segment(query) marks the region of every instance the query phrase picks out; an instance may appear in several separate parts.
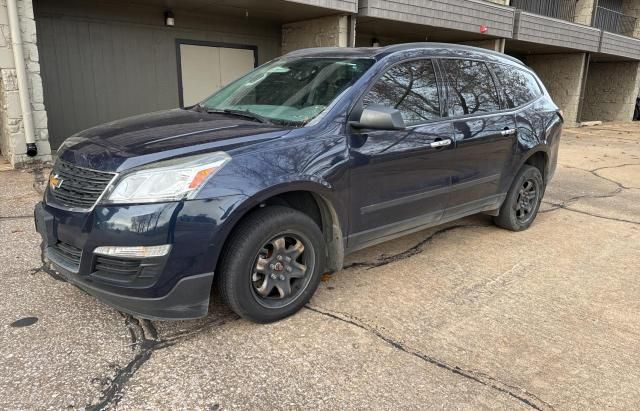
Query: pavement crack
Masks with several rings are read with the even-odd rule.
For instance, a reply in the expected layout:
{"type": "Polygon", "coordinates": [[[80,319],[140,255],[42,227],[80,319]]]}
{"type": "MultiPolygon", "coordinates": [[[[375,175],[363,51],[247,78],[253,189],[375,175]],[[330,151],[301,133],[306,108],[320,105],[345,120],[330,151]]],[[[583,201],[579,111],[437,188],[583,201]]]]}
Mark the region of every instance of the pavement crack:
{"type": "Polygon", "coordinates": [[[29,270],[29,274],[32,275],[42,272],[47,274],[55,280],[62,282],[68,282],[59,274],[52,268],[50,263],[47,261],[43,247],[41,246],[41,264],[39,267],[33,268],[29,270]]]}
{"type": "Polygon", "coordinates": [[[566,165],[563,165],[563,167],[573,169],[580,170],[591,174],[599,178],[612,183],[616,185],[621,189],[629,190],[630,189],[640,189],[640,187],[625,186],[625,185],[617,181],[607,177],[600,175],[602,174],[597,173],[602,170],[609,169],[613,169],[625,167],[630,166],[640,166],[640,163],[625,163],[614,166],[606,166],[600,167],[593,169],[586,169],[578,167],[566,165]]]}
{"type": "Polygon", "coordinates": [[[561,203],[545,202],[553,207],[546,210],[541,211],[538,213],[546,213],[559,210],[561,209],[593,217],[613,221],[620,222],[637,225],[640,225],[640,222],[636,221],[607,216],[602,215],[580,210],[572,208],[565,204],[561,203]]]}
{"type": "Polygon", "coordinates": [[[33,215],[29,214],[30,215],[25,215],[7,216],[0,216],[0,220],[5,220],[24,219],[28,219],[26,218],[32,219],[34,218],[33,215]]]}
{"type": "Polygon", "coordinates": [[[561,209],[594,217],[604,219],[638,225],[640,225],[640,222],[603,215],[580,210],[570,207],[573,204],[583,199],[588,198],[594,199],[609,198],[615,197],[624,190],[639,189],[635,187],[626,186],[617,181],[598,174],[598,171],[606,169],[610,169],[640,165],[640,163],[625,163],[614,166],[605,166],[593,169],[586,169],[567,165],[563,165],[563,167],[587,172],[599,178],[612,183],[616,185],[617,187],[614,191],[602,194],[585,194],[572,197],[567,200],[559,202],[543,201],[543,203],[550,205],[550,209],[538,211],[542,214],[555,211],[561,209]]]}
{"type": "Polygon", "coordinates": [[[114,366],[115,374],[113,378],[103,378],[95,380],[102,382],[104,387],[97,403],[87,405],[86,410],[92,411],[105,410],[116,406],[124,396],[124,390],[127,384],[135,374],[152,356],[155,352],[172,346],[189,339],[203,331],[215,326],[220,326],[228,322],[239,319],[235,314],[225,316],[208,321],[203,325],[195,329],[176,333],[161,339],[152,321],[145,319],[139,319],[128,314],[121,313],[128,331],[134,356],[124,367],[114,366]]]}
{"type": "Polygon", "coordinates": [[[413,246],[399,253],[391,255],[381,255],[374,261],[353,262],[343,267],[343,270],[359,267],[367,267],[371,269],[386,265],[391,263],[409,258],[422,252],[426,246],[436,237],[450,231],[466,228],[479,228],[492,226],[489,224],[458,224],[442,228],[434,232],[413,246]]]}
{"type": "Polygon", "coordinates": [[[468,370],[423,353],[385,334],[378,329],[350,315],[326,310],[307,304],[305,308],[318,314],[352,325],[368,332],[395,348],[399,350],[452,373],[483,385],[507,395],[536,410],[554,410],[553,406],[525,389],[501,381],[485,373],[472,370],[468,370]]]}

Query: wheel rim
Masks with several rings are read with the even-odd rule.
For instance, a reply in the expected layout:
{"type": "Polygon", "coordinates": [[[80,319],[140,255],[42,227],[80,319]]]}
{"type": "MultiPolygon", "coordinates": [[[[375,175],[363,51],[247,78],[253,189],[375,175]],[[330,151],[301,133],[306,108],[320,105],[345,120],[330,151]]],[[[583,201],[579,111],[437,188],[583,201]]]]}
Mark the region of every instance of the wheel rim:
{"type": "Polygon", "coordinates": [[[315,253],[307,238],[299,232],[286,232],[275,236],[264,244],[258,252],[254,260],[251,276],[251,287],[253,295],[257,302],[266,308],[282,308],[296,300],[304,291],[310,282],[315,267],[315,253]]]}
{"type": "Polygon", "coordinates": [[[539,195],[539,187],[535,180],[531,179],[526,179],[520,187],[515,205],[515,211],[516,217],[519,222],[526,222],[533,217],[538,203],[539,195]]]}

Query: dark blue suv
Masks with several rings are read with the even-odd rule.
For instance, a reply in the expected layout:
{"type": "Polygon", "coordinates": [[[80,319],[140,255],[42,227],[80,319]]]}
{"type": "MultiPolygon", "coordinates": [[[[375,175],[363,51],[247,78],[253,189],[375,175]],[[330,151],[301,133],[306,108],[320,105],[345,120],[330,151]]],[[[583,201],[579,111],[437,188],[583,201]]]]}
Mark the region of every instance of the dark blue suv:
{"type": "Polygon", "coordinates": [[[499,53],[451,44],[419,43],[377,48],[324,48],[296,51],[259,67],[196,106],[147,114],[101,125],[72,136],[59,149],[43,202],[35,208],[36,227],[43,239],[43,259],[70,282],[120,310],[146,318],[187,319],[206,315],[214,281],[226,303],[239,315],[257,322],[276,321],[296,312],[311,298],[323,273],[341,269],[346,253],[438,224],[481,212],[493,215],[497,225],[515,231],[526,229],[536,216],[547,183],[554,173],[563,118],[538,77],[518,60],[499,53]]]}

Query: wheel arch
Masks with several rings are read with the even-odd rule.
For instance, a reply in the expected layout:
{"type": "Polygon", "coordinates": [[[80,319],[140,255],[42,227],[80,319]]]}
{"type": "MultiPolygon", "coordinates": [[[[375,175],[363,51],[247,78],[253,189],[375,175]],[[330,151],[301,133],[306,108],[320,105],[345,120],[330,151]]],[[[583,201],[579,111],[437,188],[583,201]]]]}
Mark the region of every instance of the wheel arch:
{"type": "Polygon", "coordinates": [[[539,146],[528,151],[523,157],[519,166],[516,171],[516,172],[521,169],[523,165],[527,164],[538,168],[542,175],[544,183],[546,184],[549,176],[549,154],[547,148],[544,146],[539,146]]]}
{"type": "MultiPolygon", "coordinates": [[[[273,205],[284,205],[302,212],[306,214],[316,222],[321,230],[325,241],[327,253],[324,268],[327,273],[342,269],[344,262],[344,228],[343,219],[332,191],[327,185],[315,182],[301,181],[303,182],[288,182],[260,191],[249,197],[230,215],[225,225],[223,246],[220,248],[220,252],[227,246],[227,242],[234,228],[249,214],[256,209],[273,205]]],[[[216,269],[220,261],[216,261],[216,269]]]]}

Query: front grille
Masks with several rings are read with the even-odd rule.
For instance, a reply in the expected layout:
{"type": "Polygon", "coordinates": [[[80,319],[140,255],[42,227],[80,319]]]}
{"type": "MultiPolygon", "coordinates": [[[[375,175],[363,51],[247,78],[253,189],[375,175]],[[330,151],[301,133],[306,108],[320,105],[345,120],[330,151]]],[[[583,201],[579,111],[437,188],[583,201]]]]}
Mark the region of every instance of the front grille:
{"type": "Polygon", "coordinates": [[[72,272],[77,272],[80,265],[82,250],[69,244],[62,242],[57,242],[54,246],[49,248],[49,258],[55,263],[72,272]]]}
{"type": "Polygon", "coordinates": [[[59,160],[58,159],[53,168],[52,175],[56,177],[60,182],[56,188],[50,187],[50,192],[57,202],[65,206],[89,209],[95,204],[111,181],[114,177],[113,173],[97,171],[75,166],[75,165],[59,160]]]}

